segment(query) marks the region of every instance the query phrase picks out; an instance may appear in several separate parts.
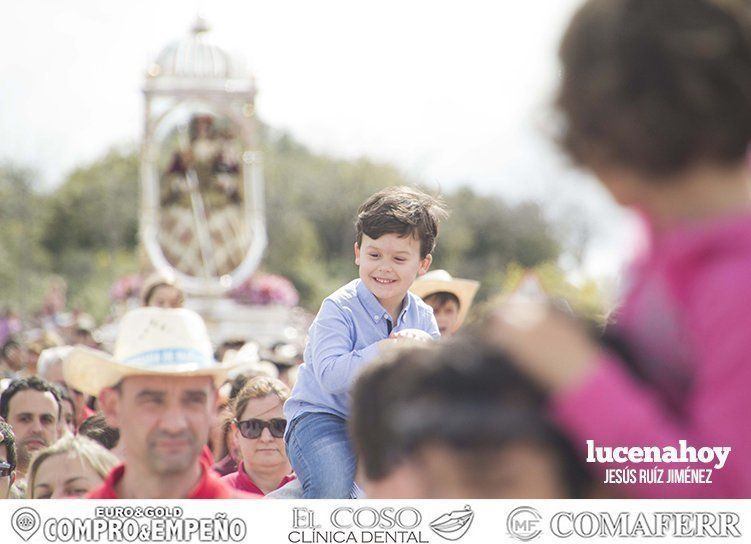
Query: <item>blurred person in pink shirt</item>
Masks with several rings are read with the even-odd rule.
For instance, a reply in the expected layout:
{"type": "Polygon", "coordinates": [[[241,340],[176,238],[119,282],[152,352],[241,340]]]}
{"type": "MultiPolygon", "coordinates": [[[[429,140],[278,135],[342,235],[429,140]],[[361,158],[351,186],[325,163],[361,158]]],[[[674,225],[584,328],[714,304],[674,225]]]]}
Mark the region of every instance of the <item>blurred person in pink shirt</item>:
{"type": "MultiPolygon", "coordinates": [[[[640,212],[648,231],[648,245],[632,265],[625,299],[614,315],[612,331],[630,348],[633,364],[599,345],[573,320],[544,307],[503,307],[496,312],[487,329],[491,339],[510,353],[514,361],[553,394],[552,415],[586,456],[588,439],[597,447],[677,448],[683,439],[690,447],[731,447],[725,464],[660,462],[634,466],[712,469],[711,483],[652,484],[638,481],[617,487],[620,493],[640,498],[751,497],[751,472],[744,466],[751,457],[751,434],[746,423],[751,410],[751,196],[748,151],[751,140],[751,11],[743,0],[589,0],[577,11],[564,36],[560,50],[562,73],[557,105],[562,115],[561,146],[576,163],[592,171],[619,204],[640,212]]],[[[604,458],[596,468],[623,468],[623,464],[604,458]]]]}

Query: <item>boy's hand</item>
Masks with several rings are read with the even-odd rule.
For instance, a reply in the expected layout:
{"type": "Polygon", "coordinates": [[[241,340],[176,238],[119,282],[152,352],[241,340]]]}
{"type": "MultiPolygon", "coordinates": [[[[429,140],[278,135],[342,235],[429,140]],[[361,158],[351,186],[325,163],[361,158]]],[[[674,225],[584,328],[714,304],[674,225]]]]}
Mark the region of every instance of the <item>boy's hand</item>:
{"type": "Polygon", "coordinates": [[[595,369],[599,348],[574,319],[555,311],[546,305],[531,303],[504,304],[492,313],[484,328],[484,334],[491,343],[505,350],[519,367],[539,383],[553,392],[559,392],[575,386],[592,373],[595,369]]]}
{"type": "Polygon", "coordinates": [[[405,329],[398,331],[392,332],[389,338],[398,341],[402,341],[407,340],[411,341],[426,342],[434,339],[426,332],[422,330],[413,328],[411,329],[405,329]]]}

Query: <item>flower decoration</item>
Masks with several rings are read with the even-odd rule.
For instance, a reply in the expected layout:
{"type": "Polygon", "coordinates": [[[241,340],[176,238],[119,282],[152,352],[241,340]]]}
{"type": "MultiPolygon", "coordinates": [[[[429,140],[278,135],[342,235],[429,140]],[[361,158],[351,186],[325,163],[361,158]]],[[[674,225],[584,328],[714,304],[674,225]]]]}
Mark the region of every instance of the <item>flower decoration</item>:
{"type": "Polygon", "coordinates": [[[287,278],[278,275],[261,273],[257,274],[246,280],[236,288],[229,293],[230,297],[238,303],[252,305],[271,305],[276,304],[288,307],[295,307],[299,302],[299,295],[295,287],[287,278]]]}

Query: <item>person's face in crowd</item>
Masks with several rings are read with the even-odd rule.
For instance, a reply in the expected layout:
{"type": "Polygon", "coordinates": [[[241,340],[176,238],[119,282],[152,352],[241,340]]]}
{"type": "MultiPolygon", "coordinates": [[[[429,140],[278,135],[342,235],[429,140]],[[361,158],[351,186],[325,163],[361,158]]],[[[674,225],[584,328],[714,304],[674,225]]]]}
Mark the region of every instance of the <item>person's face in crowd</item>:
{"type": "Polygon", "coordinates": [[[383,481],[366,487],[369,498],[469,498],[528,499],[567,498],[568,494],[565,484],[562,480],[560,465],[552,451],[538,445],[520,442],[494,452],[477,452],[469,462],[468,452],[463,452],[461,457],[452,448],[437,444],[424,446],[383,481]]]}
{"type": "Polygon", "coordinates": [[[72,434],[76,434],[76,425],[74,407],[72,403],[67,400],[62,400],[62,417],[60,421],[60,430],[59,435],[62,435],[64,431],[70,432],[72,434]]]}
{"type": "Polygon", "coordinates": [[[38,468],[34,480],[34,488],[32,492],[32,499],[58,499],[80,497],[102,484],[103,478],[85,461],[75,452],[68,452],[51,456],[44,460],[38,468]]]}
{"type": "Polygon", "coordinates": [[[10,400],[8,414],[8,422],[11,426],[15,435],[17,452],[20,464],[26,464],[32,453],[49,445],[56,441],[58,437],[58,420],[59,408],[54,396],[48,391],[43,392],[31,389],[27,389],[16,393],[10,400]]]}
{"type": "Polygon", "coordinates": [[[427,272],[432,261],[432,256],[428,255],[425,259],[420,259],[420,241],[413,236],[401,237],[393,233],[383,235],[377,239],[372,239],[363,233],[361,245],[355,244],[355,261],[359,268],[359,276],[365,285],[389,312],[399,308],[409,288],[417,276],[427,272]]]}
{"type": "Polygon", "coordinates": [[[423,300],[433,308],[434,315],[440,332],[442,336],[450,336],[455,332],[459,314],[459,305],[453,300],[449,300],[440,305],[438,297],[432,296],[428,296],[423,300]]]}
{"type": "Polygon", "coordinates": [[[183,304],[181,291],[175,287],[170,285],[160,285],[154,289],[149,299],[148,306],[164,308],[180,308],[183,304]]]}
{"type": "Polygon", "coordinates": [[[192,468],[207,440],[216,415],[216,392],[209,377],[129,376],[122,381],[119,390],[105,389],[100,397],[100,405],[111,425],[120,429],[121,435],[120,441],[124,448],[127,464],[136,463],[155,475],[170,475],[182,473],[192,468]]]}
{"type": "Polygon", "coordinates": [[[8,461],[8,454],[6,445],[0,443],[0,499],[5,499],[9,498],[10,489],[15,479],[15,472],[10,470],[8,461]]]}
{"type": "MultiPolygon", "coordinates": [[[[247,471],[252,472],[258,469],[266,471],[277,468],[286,474],[291,471],[285,449],[285,443],[283,437],[274,437],[268,427],[264,428],[258,438],[244,438],[235,425],[234,430],[235,438],[240,450],[242,460],[247,471]]],[[[284,418],[282,401],[276,395],[268,395],[262,398],[249,400],[245,409],[237,421],[244,421],[252,419],[267,420],[284,418]]]]}

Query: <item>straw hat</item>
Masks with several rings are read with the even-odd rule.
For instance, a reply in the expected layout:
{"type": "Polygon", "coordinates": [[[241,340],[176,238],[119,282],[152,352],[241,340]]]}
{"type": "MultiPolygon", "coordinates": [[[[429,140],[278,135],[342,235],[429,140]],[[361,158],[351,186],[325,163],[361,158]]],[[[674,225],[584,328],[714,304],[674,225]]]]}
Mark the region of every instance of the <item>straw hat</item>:
{"type": "Polygon", "coordinates": [[[218,364],[214,359],[212,347],[203,319],[195,312],[185,309],[168,309],[145,307],[129,311],[121,318],[113,355],[83,346],[76,346],[63,361],[63,376],[69,387],[97,396],[103,388],[115,385],[125,377],[137,375],[193,376],[208,376],[213,378],[218,388],[224,382],[230,367],[218,364]]]}
{"type": "Polygon", "coordinates": [[[432,294],[440,292],[447,292],[455,295],[458,299],[460,304],[457,322],[455,328],[458,329],[464,321],[468,313],[470,307],[480,285],[478,281],[458,278],[453,278],[446,270],[435,270],[425,274],[414,281],[410,289],[413,293],[423,299],[432,294]]]}

